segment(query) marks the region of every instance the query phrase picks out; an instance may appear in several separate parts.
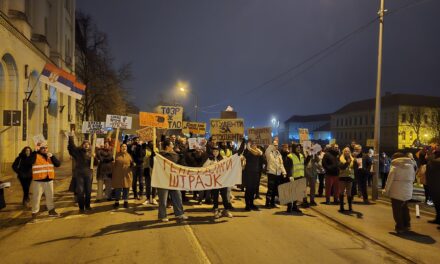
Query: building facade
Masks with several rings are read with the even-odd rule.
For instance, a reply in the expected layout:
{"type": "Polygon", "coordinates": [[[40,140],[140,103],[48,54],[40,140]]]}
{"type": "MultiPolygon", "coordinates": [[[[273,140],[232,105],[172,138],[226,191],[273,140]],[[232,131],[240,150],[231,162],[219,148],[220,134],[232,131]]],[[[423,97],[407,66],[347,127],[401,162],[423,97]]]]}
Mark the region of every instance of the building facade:
{"type": "Polygon", "coordinates": [[[312,115],[306,116],[294,115],[285,121],[285,128],[286,128],[289,141],[299,141],[299,134],[298,129],[303,128],[308,129],[309,133],[309,138],[313,140],[317,140],[324,141],[330,140],[332,137],[329,124],[331,119],[331,114],[321,114],[319,115],[312,115]]]}
{"type": "Polygon", "coordinates": [[[39,81],[39,77],[45,65],[49,63],[71,74],[75,71],[74,65],[75,21],[75,0],[60,1],[56,0],[35,1],[27,0],[0,0],[0,141],[0,171],[4,173],[24,146],[34,147],[33,136],[42,134],[48,142],[50,151],[62,159],[68,158],[66,146],[67,142],[64,132],[70,130],[70,124],[75,122],[75,111],[76,99],[69,95],[39,81]],[[19,126],[5,126],[4,110],[20,111],[19,126]]]}
{"type": "MultiPolygon", "coordinates": [[[[381,120],[381,132],[380,139],[381,150],[387,151],[391,151],[427,144],[432,140],[438,136],[438,131],[440,112],[440,97],[435,97],[418,95],[402,94],[388,94],[382,97],[381,120]]],[[[347,145],[354,141],[368,147],[367,140],[374,139],[375,103],[375,99],[368,99],[351,103],[346,105],[331,115],[331,130],[338,144],[343,145],[347,145]]]]}

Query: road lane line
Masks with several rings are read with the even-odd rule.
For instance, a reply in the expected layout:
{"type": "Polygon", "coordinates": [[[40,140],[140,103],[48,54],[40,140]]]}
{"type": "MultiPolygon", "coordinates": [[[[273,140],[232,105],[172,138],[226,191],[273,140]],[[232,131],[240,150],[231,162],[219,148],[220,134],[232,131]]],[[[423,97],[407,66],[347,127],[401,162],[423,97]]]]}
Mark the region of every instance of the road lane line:
{"type": "Polygon", "coordinates": [[[191,247],[193,248],[200,263],[208,264],[212,264],[211,263],[205,252],[202,247],[193,230],[190,225],[187,224],[189,223],[185,223],[184,228],[188,236],[191,247]]]}

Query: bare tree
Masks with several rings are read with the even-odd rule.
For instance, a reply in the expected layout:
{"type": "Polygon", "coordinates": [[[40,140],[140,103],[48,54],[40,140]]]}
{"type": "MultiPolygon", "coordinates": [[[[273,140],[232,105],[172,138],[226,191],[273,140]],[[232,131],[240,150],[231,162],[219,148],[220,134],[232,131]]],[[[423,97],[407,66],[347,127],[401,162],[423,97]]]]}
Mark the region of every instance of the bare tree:
{"type": "Polygon", "coordinates": [[[432,117],[432,128],[434,133],[434,137],[433,141],[437,142],[438,144],[440,141],[440,108],[437,108],[433,110],[432,117]]]}
{"type": "Polygon", "coordinates": [[[416,135],[416,138],[414,142],[420,143],[420,136],[421,130],[423,126],[423,113],[421,108],[419,107],[412,107],[409,111],[409,118],[408,123],[411,128],[412,128],[416,135]]]}
{"type": "Polygon", "coordinates": [[[129,94],[128,90],[124,88],[124,83],[132,78],[130,64],[123,65],[118,69],[114,69],[113,64],[113,59],[110,55],[110,51],[108,41],[106,34],[98,30],[91,17],[81,12],[77,12],[76,17],[76,74],[87,87],[82,100],[78,102],[77,107],[81,122],[92,119],[97,120],[103,120],[108,113],[115,114],[126,114],[137,109],[129,101],[129,94]]]}

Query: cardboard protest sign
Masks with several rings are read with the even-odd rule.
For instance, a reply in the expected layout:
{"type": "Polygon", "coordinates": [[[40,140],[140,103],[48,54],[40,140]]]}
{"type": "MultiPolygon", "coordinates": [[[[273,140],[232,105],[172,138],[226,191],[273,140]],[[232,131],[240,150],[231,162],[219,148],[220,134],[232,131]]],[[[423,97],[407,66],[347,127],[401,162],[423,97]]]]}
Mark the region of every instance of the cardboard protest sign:
{"type": "Polygon", "coordinates": [[[183,121],[182,132],[182,133],[186,134],[190,134],[191,133],[197,135],[204,135],[206,132],[206,123],[198,122],[189,122],[183,121]]]}
{"type": "Polygon", "coordinates": [[[310,155],[312,144],[312,142],[308,140],[304,141],[302,141],[301,144],[305,153],[308,155],[310,155]]]}
{"type": "Polygon", "coordinates": [[[367,139],[366,144],[367,147],[374,147],[374,139],[367,139]]]}
{"type": "Polygon", "coordinates": [[[279,200],[282,205],[290,203],[296,201],[302,201],[305,196],[306,198],[306,181],[305,177],[300,179],[296,180],[285,183],[278,186],[279,200]]]}
{"type": "Polygon", "coordinates": [[[244,119],[210,119],[210,131],[212,136],[214,140],[219,141],[232,141],[240,139],[244,133],[244,119]]]}
{"type": "Polygon", "coordinates": [[[104,146],[105,139],[103,138],[96,138],[96,147],[101,148],[104,146]]]}
{"type": "Polygon", "coordinates": [[[144,112],[140,112],[139,115],[139,120],[140,126],[145,127],[149,127],[162,128],[167,129],[169,125],[168,124],[168,115],[155,113],[144,112]]]}
{"type": "Polygon", "coordinates": [[[249,140],[250,140],[256,144],[261,145],[270,145],[272,142],[272,131],[271,127],[264,127],[262,128],[248,128],[248,136],[249,140]]]}
{"type": "Polygon", "coordinates": [[[299,131],[299,135],[300,143],[303,141],[308,141],[309,139],[309,132],[307,128],[299,128],[298,131],[299,131]]]}
{"type": "Polygon", "coordinates": [[[181,166],[166,159],[158,153],[154,158],[154,164],[160,164],[160,166],[154,166],[152,174],[152,187],[174,190],[178,190],[199,191],[224,188],[225,187],[231,187],[237,184],[241,184],[242,174],[241,158],[236,154],[220,161],[207,167],[198,168],[181,166]]]}
{"type": "Polygon", "coordinates": [[[188,142],[189,148],[190,150],[195,149],[204,149],[206,148],[207,140],[204,138],[198,137],[200,138],[188,138],[188,142]]]}
{"type": "Polygon", "coordinates": [[[106,117],[106,121],[105,126],[109,128],[110,128],[131,129],[132,125],[132,117],[115,115],[107,115],[106,117]]]}
{"type": "Polygon", "coordinates": [[[146,127],[142,129],[136,131],[138,135],[140,140],[144,142],[154,141],[154,129],[156,128],[150,127],[146,127]]]}
{"type": "Polygon", "coordinates": [[[168,129],[182,129],[183,125],[182,121],[183,115],[183,107],[179,106],[159,106],[156,108],[156,112],[160,114],[164,114],[168,116],[168,129]]]}
{"type": "Polygon", "coordinates": [[[106,134],[105,123],[106,122],[90,121],[84,121],[82,127],[82,132],[83,134],[90,133],[102,134],[106,134]]]}
{"type": "Polygon", "coordinates": [[[34,142],[35,146],[39,146],[43,144],[47,144],[47,142],[45,138],[42,134],[39,134],[32,137],[32,138],[34,142]]]}

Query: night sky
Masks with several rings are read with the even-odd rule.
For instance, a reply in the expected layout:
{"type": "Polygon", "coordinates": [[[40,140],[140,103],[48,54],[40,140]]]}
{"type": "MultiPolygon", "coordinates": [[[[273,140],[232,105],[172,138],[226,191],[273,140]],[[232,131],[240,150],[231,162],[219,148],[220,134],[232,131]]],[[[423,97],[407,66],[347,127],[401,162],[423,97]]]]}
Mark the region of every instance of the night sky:
{"type": "MultiPolygon", "coordinates": [[[[170,101],[182,103],[193,118],[194,97],[185,97],[174,87],[178,80],[188,81],[193,92],[198,94],[200,107],[199,118],[205,121],[219,116],[219,111],[230,105],[244,118],[246,126],[266,126],[274,116],[283,122],[293,114],[303,115],[333,112],[348,102],[375,97],[378,31],[379,26],[377,20],[336,47],[325,52],[319,57],[257,89],[262,84],[303,61],[374,19],[379,8],[379,0],[174,0],[147,1],[143,0],[77,0],[77,9],[91,15],[101,31],[108,34],[113,55],[117,66],[127,62],[132,62],[134,79],[128,84],[133,102],[142,110],[151,110],[151,106],[157,103],[161,94],[170,101]]],[[[398,93],[413,93],[440,96],[440,0],[385,0],[389,15],[385,17],[383,91],[398,93]]]]}

